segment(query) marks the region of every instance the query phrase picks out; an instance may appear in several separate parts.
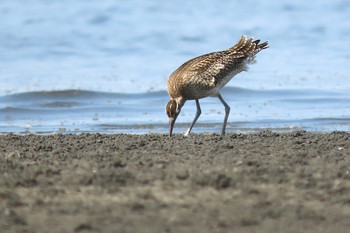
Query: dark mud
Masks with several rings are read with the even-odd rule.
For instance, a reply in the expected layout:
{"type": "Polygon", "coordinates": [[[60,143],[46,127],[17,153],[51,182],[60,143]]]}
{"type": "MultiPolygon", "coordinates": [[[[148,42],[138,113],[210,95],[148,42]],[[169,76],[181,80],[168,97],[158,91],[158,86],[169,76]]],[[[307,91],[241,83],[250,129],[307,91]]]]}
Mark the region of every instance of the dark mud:
{"type": "Polygon", "coordinates": [[[264,132],[256,134],[229,134],[223,137],[212,134],[192,135],[188,138],[178,134],[171,138],[165,135],[128,135],[122,134],[112,135],[98,134],[26,136],[8,135],[0,135],[0,232],[270,232],[350,232],[350,134],[341,132],[318,134],[299,131],[291,133],[264,132]]]}

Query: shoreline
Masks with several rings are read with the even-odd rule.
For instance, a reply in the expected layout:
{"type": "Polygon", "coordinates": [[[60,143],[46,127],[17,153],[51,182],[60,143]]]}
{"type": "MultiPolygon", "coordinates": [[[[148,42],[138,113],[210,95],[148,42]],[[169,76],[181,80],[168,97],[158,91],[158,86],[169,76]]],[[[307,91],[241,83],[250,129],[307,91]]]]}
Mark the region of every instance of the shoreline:
{"type": "Polygon", "coordinates": [[[224,136],[213,134],[192,134],[188,137],[177,134],[170,138],[167,134],[103,134],[97,133],[34,135],[0,134],[0,231],[5,232],[221,232],[344,232],[349,229],[350,207],[350,132],[313,133],[302,131],[283,133],[265,131],[258,133],[230,133],[224,136]]]}

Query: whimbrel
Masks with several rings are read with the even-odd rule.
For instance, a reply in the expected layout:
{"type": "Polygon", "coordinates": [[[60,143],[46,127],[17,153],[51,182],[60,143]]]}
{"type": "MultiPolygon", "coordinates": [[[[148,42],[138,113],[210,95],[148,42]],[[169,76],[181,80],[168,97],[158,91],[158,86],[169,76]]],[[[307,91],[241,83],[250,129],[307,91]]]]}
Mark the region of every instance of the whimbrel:
{"type": "Polygon", "coordinates": [[[169,124],[170,126],[169,133],[171,137],[174,125],[174,124],[183,106],[187,100],[196,100],[197,111],[193,120],[185,135],[188,135],[191,131],[194,125],[201,114],[199,99],[210,96],[211,97],[218,97],[225,108],[225,115],[222,130],[222,135],[224,135],[230,109],[229,105],[225,102],[220,93],[221,88],[225,86],[234,76],[242,71],[247,70],[247,64],[255,63],[254,62],[255,55],[260,51],[267,48],[268,42],[260,43],[259,45],[260,40],[256,40],[242,36],[238,42],[232,47],[226,50],[206,54],[192,59],[186,62],[173,72],[168,79],[167,84],[167,89],[170,99],[166,107],[166,113],[169,118],[169,124]]]}

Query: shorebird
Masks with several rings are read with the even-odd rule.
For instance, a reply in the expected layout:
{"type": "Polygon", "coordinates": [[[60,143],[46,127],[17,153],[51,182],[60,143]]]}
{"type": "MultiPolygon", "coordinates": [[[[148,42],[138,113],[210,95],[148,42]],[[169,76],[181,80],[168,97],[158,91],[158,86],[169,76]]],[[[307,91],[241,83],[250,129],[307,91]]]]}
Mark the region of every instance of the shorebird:
{"type": "Polygon", "coordinates": [[[268,41],[260,44],[260,40],[256,40],[242,36],[238,42],[232,47],[226,50],[211,53],[199,56],[188,61],[183,64],[172,73],[168,79],[167,84],[167,90],[169,94],[170,100],[166,106],[166,113],[169,118],[169,135],[172,136],[174,124],[183,106],[187,100],[195,100],[197,109],[196,114],[190,126],[185,134],[186,137],[191,131],[197,120],[201,114],[199,99],[206,97],[218,97],[225,108],[225,115],[221,134],[224,136],[228,117],[230,112],[230,107],[221,96],[220,91],[236,74],[247,70],[247,65],[255,62],[255,55],[262,50],[268,48],[268,41]]]}

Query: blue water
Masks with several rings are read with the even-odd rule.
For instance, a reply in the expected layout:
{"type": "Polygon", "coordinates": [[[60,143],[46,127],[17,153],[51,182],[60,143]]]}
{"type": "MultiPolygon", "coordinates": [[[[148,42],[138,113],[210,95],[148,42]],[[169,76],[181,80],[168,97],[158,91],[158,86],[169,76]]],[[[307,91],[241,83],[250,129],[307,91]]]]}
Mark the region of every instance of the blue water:
{"type": "MultiPolygon", "coordinates": [[[[114,1],[110,0],[88,1],[2,0],[0,6],[0,132],[37,133],[67,132],[138,133],[158,132],[165,133],[168,129],[168,121],[164,111],[168,98],[166,91],[166,81],[169,75],[186,60],[205,53],[226,49],[234,44],[242,34],[269,41],[270,47],[257,55],[257,63],[251,66],[249,71],[238,75],[222,90],[222,95],[231,108],[227,132],[255,132],[267,129],[279,131],[287,131],[301,129],[319,132],[338,130],[350,131],[350,49],[348,45],[350,38],[350,2],[345,0],[295,1],[227,1],[223,0],[211,1],[178,0],[174,1],[114,1]]],[[[192,132],[220,132],[225,110],[217,98],[201,99],[202,115],[192,132]]],[[[194,102],[190,100],[184,107],[175,127],[175,133],[184,132],[193,118],[196,110],[194,102]]]]}

